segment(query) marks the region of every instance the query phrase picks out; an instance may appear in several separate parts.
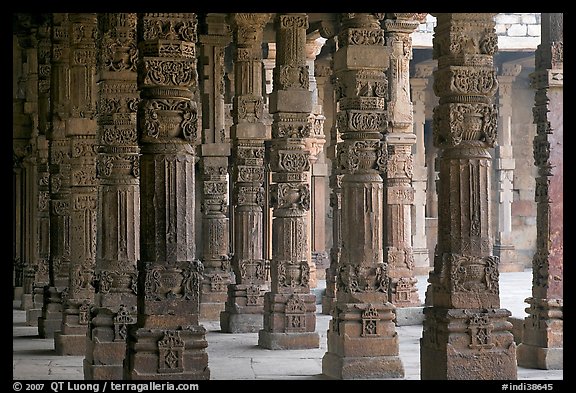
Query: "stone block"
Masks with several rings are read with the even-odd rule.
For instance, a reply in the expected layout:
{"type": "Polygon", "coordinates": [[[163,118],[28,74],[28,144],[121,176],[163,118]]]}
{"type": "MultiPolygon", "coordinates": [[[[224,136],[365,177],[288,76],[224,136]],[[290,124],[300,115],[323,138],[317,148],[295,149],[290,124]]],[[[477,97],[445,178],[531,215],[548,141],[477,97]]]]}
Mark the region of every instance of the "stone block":
{"type": "Polygon", "coordinates": [[[54,344],[55,350],[57,355],[72,356],[81,356],[85,355],[86,349],[86,335],[73,335],[69,334],[65,335],[60,332],[56,332],[54,336],[54,344]]]}
{"type": "Polygon", "coordinates": [[[232,313],[225,311],[220,314],[220,321],[221,331],[227,333],[255,333],[260,331],[263,327],[263,313],[255,314],[242,314],[232,313]]]}
{"type": "Polygon", "coordinates": [[[280,112],[299,113],[309,113],[312,109],[312,95],[310,91],[304,90],[278,90],[272,92],[269,97],[270,105],[269,112],[272,113],[280,112]]]}
{"type": "Polygon", "coordinates": [[[344,69],[350,70],[365,69],[383,69],[388,60],[388,48],[383,46],[355,45],[350,45],[337,50],[334,56],[334,69],[336,72],[344,69]]]}
{"type": "Polygon", "coordinates": [[[404,378],[404,368],[400,358],[397,356],[390,356],[342,357],[329,352],[324,355],[322,362],[322,370],[323,374],[330,378],[350,380],[357,379],[375,379],[404,378]]]}
{"type": "Polygon", "coordinates": [[[563,369],[563,348],[547,348],[534,346],[522,343],[517,347],[517,356],[518,366],[528,368],[533,368],[549,370],[558,370],[563,369]]]}
{"type": "Polygon", "coordinates": [[[396,307],[395,312],[396,317],[395,322],[396,326],[404,326],[421,325],[424,319],[423,307],[396,307]]]}
{"type": "Polygon", "coordinates": [[[264,348],[274,350],[299,349],[304,349],[319,348],[319,334],[315,332],[305,332],[289,333],[271,332],[264,330],[260,330],[258,337],[258,345],[264,348]]]}

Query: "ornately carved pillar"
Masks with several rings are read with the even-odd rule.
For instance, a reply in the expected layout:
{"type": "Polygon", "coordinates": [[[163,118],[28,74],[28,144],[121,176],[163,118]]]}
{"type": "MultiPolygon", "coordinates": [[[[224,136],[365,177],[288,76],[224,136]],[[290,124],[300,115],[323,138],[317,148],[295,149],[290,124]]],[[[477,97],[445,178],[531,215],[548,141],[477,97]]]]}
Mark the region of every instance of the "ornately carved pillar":
{"type": "Polygon", "coordinates": [[[532,84],[535,89],[534,122],[537,126],[537,133],[534,139],[534,157],[538,172],[536,183],[535,199],[537,204],[537,229],[536,250],[533,260],[533,277],[532,296],[525,300],[530,305],[526,310],[529,315],[525,318],[522,342],[517,349],[518,365],[526,368],[563,369],[563,209],[563,13],[542,13],[542,40],[536,52],[536,71],[531,75],[532,84]]]}
{"type": "Polygon", "coordinates": [[[429,253],[426,234],[426,212],[428,167],[426,165],[425,136],[424,129],[425,124],[426,94],[426,88],[428,84],[428,78],[432,73],[432,67],[419,64],[415,66],[416,71],[414,77],[410,78],[410,82],[413,110],[413,114],[414,132],[416,137],[412,183],[414,190],[414,199],[412,207],[412,243],[414,259],[414,275],[428,275],[431,269],[429,253]]]}
{"type": "MultiPolygon", "coordinates": [[[[414,276],[415,265],[412,244],[412,225],[411,206],[414,201],[414,188],[411,183],[414,170],[414,161],[411,147],[416,141],[416,136],[413,132],[412,102],[410,97],[409,62],[412,55],[411,33],[418,27],[419,21],[425,18],[426,14],[394,14],[387,14],[384,22],[386,39],[390,55],[390,65],[387,71],[389,96],[387,105],[388,115],[388,126],[383,138],[387,145],[387,163],[383,174],[384,182],[384,203],[385,207],[384,226],[384,260],[388,267],[390,302],[398,308],[421,306],[416,286],[417,280],[414,276]]],[[[402,318],[397,318],[399,324],[402,318]]]]}
{"type": "Polygon", "coordinates": [[[494,14],[486,13],[436,13],[437,23],[433,44],[433,55],[438,61],[438,68],[434,73],[434,90],[439,99],[439,105],[434,108],[434,143],[439,149],[439,175],[438,194],[439,212],[438,243],[435,255],[434,268],[429,277],[432,294],[432,305],[424,309],[425,317],[421,342],[421,379],[493,379],[512,380],[517,378],[516,361],[516,348],[508,319],[511,314],[508,310],[500,308],[499,289],[498,257],[492,255],[491,196],[490,190],[491,158],[488,149],[495,145],[497,132],[497,106],[493,104],[493,96],[497,89],[497,80],[492,58],[497,49],[497,37],[494,31],[494,14]]]}
{"type": "Polygon", "coordinates": [[[308,118],[312,109],[312,94],[309,90],[309,71],[306,62],[306,31],[308,20],[306,14],[279,14],[275,20],[276,36],[276,65],[274,71],[274,87],[270,99],[270,112],[273,116],[270,162],[272,172],[271,201],[273,208],[271,279],[271,290],[265,294],[263,329],[259,331],[258,346],[270,349],[302,349],[319,347],[319,336],[316,332],[316,296],[310,293],[310,283],[309,248],[306,212],[310,209],[310,188],[307,175],[310,169],[309,152],[306,148],[305,138],[310,137],[310,124],[308,118]]]}
{"type": "Polygon", "coordinates": [[[96,46],[95,41],[97,25],[97,17],[95,13],[85,14],[69,14],[69,27],[70,59],[69,68],[70,88],[69,117],[66,121],[66,131],[70,144],[70,187],[69,204],[70,220],[70,256],[68,298],[63,304],[63,311],[61,332],[55,336],[55,350],[58,355],[84,355],[85,351],[90,308],[94,300],[94,290],[93,283],[96,252],[96,208],[97,202],[96,167],[96,90],[95,78],[96,74],[96,46]]]}
{"type": "Polygon", "coordinates": [[[194,13],[138,13],[137,28],[138,54],[138,83],[141,101],[138,108],[137,125],[141,151],[140,170],[140,206],[142,214],[140,220],[140,260],[138,266],[138,322],[129,328],[127,358],[124,364],[124,378],[134,380],[168,379],[175,380],[210,379],[205,328],[199,324],[200,293],[203,265],[196,257],[195,228],[195,146],[199,141],[198,109],[194,97],[198,86],[196,64],[197,19],[194,13]]]}
{"type": "Polygon", "coordinates": [[[503,63],[502,71],[498,78],[499,85],[498,94],[499,108],[498,143],[495,149],[495,161],[497,192],[496,202],[498,210],[496,228],[496,234],[494,248],[494,255],[499,257],[500,263],[499,268],[500,272],[519,272],[524,270],[524,266],[517,262],[517,258],[512,230],[512,218],[511,207],[513,200],[513,184],[515,163],[511,138],[512,118],[512,86],[515,79],[521,70],[521,65],[512,63],[511,64],[503,63]]]}
{"type": "Polygon", "coordinates": [[[224,60],[226,46],[230,43],[230,31],[225,14],[206,14],[206,34],[200,35],[201,49],[203,54],[201,64],[202,73],[201,78],[202,94],[202,122],[203,130],[201,151],[202,157],[200,162],[203,185],[201,212],[202,212],[202,228],[203,244],[201,258],[204,268],[204,279],[201,286],[200,305],[200,319],[219,320],[220,314],[224,309],[228,286],[233,280],[231,272],[230,258],[228,206],[228,161],[230,154],[229,132],[225,125],[224,82],[225,65],[224,60]]]}
{"type": "Polygon", "coordinates": [[[325,249],[326,215],[326,193],[328,189],[328,167],[324,150],[326,139],[324,132],[324,123],[326,118],[323,114],[323,110],[320,91],[323,87],[315,77],[315,61],[323,46],[326,39],[314,35],[306,38],[306,61],[309,73],[309,89],[312,93],[312,109],[309,117],[310,125],[310,135],[306,140],[307,149],[310,153],[310,174],[309,181],[311,197],[311,207],[307,214],[309,218],[308,229],[310,233],[310,288],[317,288],[317,280],[325,278],[325,270],[329,261],[328,254],[325,249]]]}
{"type": "Polygon", "coordinates": [[[49,186],[49,144],[47,138],[50,123],[48,119],[50,112],[49,104],[50,84],[50,52],[51,48],[50,35],[50,19],[48,15],[43,15],[43,22],[38,26],[37,33],[38,46],[37,47],[38,99],[36,108],[38,119],[37,156],[37,200],[36,231],[37,241],[35,247],[35,274],[33,292],[33,305],[26,313],[27,324],[36,326],[42,314],[44,287],[49,286],[49,261],[50,231],[49,201],[50,197],[49,186]]]}
{"type": "Polygon", "coordinates": [[[70,144],[66,135],[66,121],[69,116],[70,98],[70,83],[69,74],[70,52],[68,25],[68,13],[53,13],[51,20],[51,51],[50,106],[48,122],[52,122],[47,137],[49,141],[50,201],[50,242],[49,273],[50,286],[45,287],[42,314],[38,321],[38,327],[40,338],[53,338],[56,332],[61,330],[63,302],[67,297],[70,259],[71,236],[70,219],[70,144]]]}
{"type": "Polygon", "coordinates": [[[325,270],[325,288],[322,298],[322,314],[329,315],[332,307],[332,303],[336,297],[336,281],[337,267],[340,255],[341,235],[340,226],[341,190],[340,186],[341,176],[338,171],[338,167],[336,159],[337,144],[339,139],[336,122],[336,118],[337,106],[334,86],[336,82],[335,78],[332,72],[332,54],[329,59],[315,63],[315,70],[319,88],[319,98],[321,98],[323,112],[326,119],[324,122],[324,133],[328,134],[329,144],[326,150],[326,156],[330,161],[330,168],[328,179],[329,204],[331,211],[332,225],[330,229],[332,233],[331,240],[332,245],[327,256],[329,265],[325,270]]]}
{"type": "Polygon", "coordinates": [[[334,72],[338,79],[341,91],[339,97],[338,128],[343,139],[338,145],[338,162],[342,175],[342,226],[341,260],[338,267],[336,300],[333,304],[331,321],[327,339],[328,349],[323,358],[322,369],[326,376],[338,379],[403,378],[404,369],[399,355],[398,338],[393,320],[395,307],[389,300],[389,279],[383,257],[383,182],[380,174],[386,164],[387,152],[386,145],[382,138],[387,126],[387,115],[385,99],[387,88],[386,66],[389,60],[383,31],[380,27],[380,20],[384,18],[384,14],[341,14],[342,24],[338,39],[338,48],[334,55],[334,72]]]}
{"type": "Polygon", "coordinates": [[[97,133],[98,155],[96,165],[96,173],[98,181],[97,228],[95,272],[95,295],[87,338],[84,372],[85,379],[109,380],[122,379],[128,326],[136,322],[137,262],[140,256],[140,191],[139,186],[140,162],[136,123],[136,117],[139,99],[136,81],[137,74],[136,13],[107,13],[98,15],[99,28],[97,81],[98,85],[97,118],[98,128],[97,133]]]}
{"type": "Polygon", "coordinates": [[[263,29],[270,18],[270,14],[260,13],[239,13],[230,15],[230,24],[232,28],[235,47],[234,61],[235,71],[235,95],[233,101],[233,125],[231,129],[233,148],[231,163],[232,167],[233,241],[233,254],[232,265],[236,282],[228,286],[228,296],[224,310],[220,316],[221,331],[230,333],[256,332],[263,328],[264,294],[268,287],[265,274],[266,261],[263,257],[263,242],[264,172],[264,141],[266,137],[266,127],[263,121],[264,101],[263,97],[262,46],[263,29]]]}

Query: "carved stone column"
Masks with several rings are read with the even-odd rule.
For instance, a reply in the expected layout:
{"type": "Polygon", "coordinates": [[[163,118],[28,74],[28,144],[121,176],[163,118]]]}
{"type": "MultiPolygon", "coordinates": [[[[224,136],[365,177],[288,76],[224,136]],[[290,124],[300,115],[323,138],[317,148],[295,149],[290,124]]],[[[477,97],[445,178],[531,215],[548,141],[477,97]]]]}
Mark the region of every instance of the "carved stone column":
{"type": "Polygon", "coordinates": [[[271,290],[265,294],[263,329],[259,331],[258,346],[270,349],[302,349],[319,347],[319,336],[316,332],[316,296],[310,292],[309,246],[306,213],[310,208],[310,188],[307,175],[310,169],[309,152],[306,148],[305,140],[310,134],[309,116],[312,108],[312,94],[309,89],[309,71],[306,62],[306,31],[308,20],[306,14],[279,14],[275,20],[276,36],[276,66],[274,70],[274,88],[270,98],[270,112],[273,116],[270,162],[272,172],[271,201],[273,208],[271,279],[271,290]]]}
{"type": "Polygon", "coordinates": [[[433,53],[438,62],[438,68],[434,73],[434,90],[439,99],[439,105],[434,108],[434,143],[439,149],[439,181],[438,188],[439,216],[438,239],[433,270],[429,277],[432,294],[432,306],[426,307],[421,342],[421,379],[497,379],[508,380],[517,378],[515,344],[511,331],[512,325],[507,319],[511,314],[508,310],[500,308],[498,258],[492,255],[491,198],[490,187],[491,159],[488,149],[495,145],[497,132],[497,106],[493,104],[493,96],[497,89],[497,80],[492,58],[497,49],[497,37],[494,31],[494,13],[460,13],[435,14],[437,22],[433,44],[433,53]]]}
{"type": "Polygon", "coordinates": [[[337,104],[339,87],[336,76],[333,73],[333,56],[331,54],[329,64],[327,66],[329,74],[329,90],[331,94],[327,94],[324,105],[324,109],[328,122],[331,126],[328,132],[330,142],[327,148],[326,155],[330,162],[329,188],[330,192],[329,199],[329,204],[331,209],[332,227],[331,225],[332,237],[332,245],[329,252],[329,266],[326,270],[325,276],[326,286],[322,300],[322,313],[330,316],[333,303],[336,297],[337,283],[336,279],[341,252],[341,183],[342,177],[337,160],[337,146],[341,139],[338,130],[336,117],[338,108],[337,104]]]}
{"type": "MultiPolygon", "coordinates": [[[[415,265],[412,244],[412,225],[411,206],[414,202],[414,189],[411,183],[414,170],[414,161],[411,147],[416,141],[416,136],[413,132],[413,119],[409,80],[409,62],[412,55],[411,33],[418,27],[419,21],[424,19],[427,14],[403,14],[387,14],[384,24],[385,28],[386,42],[390,52],[390,65],[387,71],[389,98],[387,106],[388,114],[388,127],[384,134],[384,140],[387,145],[387,164],[383,174],[384,182],[384,203],[385,207],[384,226],[384,260],[388,267],[390,302],[398,308],[421,306],[416,285],[417,280],[414,276],[415,265]]],[[[397,310],[397,324],[412,323],[412,317],[398,314],[401,310],[397,310]]]]}
{"type": "Polygon", "coordinates": [[[413,116],[414,132],[416,136],[416,140],[414,158],[414,168],[412,180],[412,186],[414,189],[414,201],[412,205],[412,243],[414,259],[414,275],[428,275],[431,269],[431,265],[430,260],[426,234],[426,213],[428,168],[426,164],[425,137],[424,132],[426,100],[426,88],[428,84],[428,79],[432,72],[432,67],[419,64],[415,66],[415,72],[414,77],[410,78],[410,82],[413,110],[413,116]]]}
{"type": "Polygon", "coordinates": [[[37,151],[37,196],[36,231],[37,241],[35,247],[35,274],[33,288],[33,303],[30,309],[26,311],[26,320],[28,325],[36,326],[42,314],[44,287],[49,286],[50,221],[49,208],[50,193],[49,188],[49,143],[47,138],[50,124],[49,117],[50,107],[50,52],[51,48],[50,33],[50,19],[48,15],[43,15],[43,19],[37,30],[37,61],[38,85],[37,116],[38,124],[37,151]]]}
{"type": "Polygon", "coordinates": [[[533,260],[533,277],[532,296],[525,300],[530,305],[526,310],[529,315],[525,318],[522,342],[517,349],[518,365],[523,367],[545,369],[563,369],[563,363],[563,13],[542,13],[542,40],[536,52],[536,71],[531,75],[532,85],[535,89],[534,122],[537,126],[537,134],[534,139],[534,157],[538,172],[536,183],[535,199],[537,203],[537,229],[536,250],[533,260]]]}
{"type": "Polygon", "coordinates": [[[342,238],[341,259],[338,267],[336,300],[333,304],[331,321],[327,339],[328,349],[323,358],[322,369],[326,376],[339,379],[400,378],[404,377],[404,369],[399,355],[398,338],[393,320],[395,306],[390,303],[388,293],[389,279],[383,257],[383,182],[380,173],[386,164],[387,149],[382,137],[387,125],[387,115],[385,103],[387,77],[385,70],[389,60],[385,42],[384,32],[379,25],[385,14],[350,14],[341,14],[341,30],[338,37],[339,48],[334,55],[334,72],[338,79],[341,91],[339,100],[338,127],[342,137],[337,154],[338,162],[342,175],[342,238]]]}
{"type": "Polygon", "coordinates": [[[200,162],[203,185],[202,202],[201,206],[203,246],[201,259],[204,266],[204,279],[201,286],[200,305],[200,319],[219,320],[220,314],[224,309],[228,285],[233,282],[230,263],[228,204],[228,162],[230,154],[229,132],[225,124],[224,89],[224,78],[225,66],[224,62],[225,48],[230,42],[230,30],[225,18],[226,14],[206,14],[206,34],[200,35],[201,49],[203,54],[200,66],[203,71],[201,75],[202,97],[202,120],[203,132],[202,157],[200,162]]]}
{"type": "Polygon", "coordinates": [[[138,322],[129,328],[127,358],[124,364],[124,379],[139,380],[169,379],[174,380],[210,379],[205,328],[199,324],[200,301],[199,297],[203,266],[196,258],[195,229],[195,146],[199,141],[197,103],[194,99],[197,88],[196,56],[197,20],[194,13],[138,13],[137,28],[138,54],[138,84],[141,100],[137,116],[137,126],[141,150],[140,173],[140,207],[142,212],[140,224],[140,260],[138,266],[138,322]]]}
{"type": "Polygon", "coordinates": [[[224,311],[220,315],[221,331],[231,333],[256,332],[263,327],[264,294],[268,287],[265,274],[266,262],[263,258],[264,156],[264,141],[266,137],[266,127],[263,121],[264,103],[262,89],[262,37],[264,27],[270,18],[270,14],[260,13],[241,13],[230,15],[230,22],[233,32],[235,48],[234,60],[235,70],[235,95],[233,101],[233,124],[231,131],[233,146],[232,158],[233,250],[232,268],[237,282],[228,286],[228,296],[224,311]]]}
{"type": "Polygon", "coordinates": [[[137,75],[136,14],[121,13],[98,14],[99,31],[98,52],[98,63],[97,142],[99,147],[96,168],[98,183],[97,230],[95,271],[95,296],[87,338],[84,372],[85,379],[109,380],[122,379],[128,326],[136,322],[136,308],[137,278],[136,263],[140,256],[140,191],[139,186],[140,162],[136,123],[136,114],[139,100],[136,79],[137,75]]]}
{"type": "Polygon", "coordinates": [[[94,289],[92,285],[96,253],[96,209],[97,193],[95,164],[96,154],[95,138],[97,125],[95,117],[96,111],[96,86],[95,82],[96,70],[96,46],[95,41],[97,25],[96,13],[88,14],[69,14],[69,24],[68,37],[70,45],[69,79],[70,77],[69,117],[66,121],[66,134],[70,142],[70,256],[68,292],[68,298],[63,304],[63,311],[61,332],[54,336],[56,354],[80,356],[85,354],[87,329],[89,320],[89,310],[94,300],[94,289]]]}
{"type": "Polygon", "coordinates": [[[502,73],[498,77],[499,124],[498,143],[495,149],[495,165],[497,185],[497,212],[496,235],[494,247],[494,255],[499,257],[500,263],[499,268],[500,272],[519,272],[524,270],[524,266],[518,262],[513,239],[511,206],[513,201],[513,185],[515,162],[513,155],[513,147],[511,143],[512,111],[512,85],[516,77],[521,72],[521,65],[512,63],[508,64],[504,63],[502,67],[502,73]]]}
{"type": "Polygon", "coordinates": [[[48,121],[52,122],[47,137],[49,141],[50,201],[50,248],[49,273],[50,287],[45,287],[42,314],[38,321],[38,327],[40,338],[53,338],[56,332],[61,331],[62,311],[62,303],[66,298],[68,290],[68,284],[71,242],[70,237],[70,144],[65,132],[66,126],[66,120],[69,116],[70,98],[70,81],[68,77],[70,58],[69,54],[70,48],[68,37],[68,13],[53,13],[51,20],[51,48],[50,111],[51,115],[48,121]]]}
{"type": "Polygon", "coordinates": [[[312,109],[309,117],[310,127],[310,135],[306,140],[307,149],[310,153],[310,175],[311,209],[306,213],[309,217],[310,263],[310,288],[317,288],[317,280],[325,278],[325,270],[329,261],[328,254],[325,249],[326,215],[326,193],[328,189],[328,167],[324,150],[326,139],[324,132],[324,123],[326,118],[323,114],[323,103],[320,91],[324,88],[325,78],[317,79],[315,75],[315,61],[323,46],[326,39],[314,35],[306,38],[306,61],[309,73],[309,89],[312,93],[312,109]]]}

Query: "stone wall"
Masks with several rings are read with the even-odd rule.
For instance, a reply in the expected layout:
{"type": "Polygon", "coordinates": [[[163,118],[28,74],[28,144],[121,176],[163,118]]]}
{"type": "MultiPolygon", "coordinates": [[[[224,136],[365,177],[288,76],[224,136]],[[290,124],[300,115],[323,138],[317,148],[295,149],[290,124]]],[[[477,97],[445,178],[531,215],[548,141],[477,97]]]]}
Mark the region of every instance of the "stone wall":
{"type": "MultiPolygon", "coordinates": [[[[540,13],[500,13],[495,16],[496,25],[495,29],[498,39],[499,51],[515,50],[530,51],[535,50],[540,41],[540,13]]],[[[414,48],[423,48],[432,46],[432,37],[434,29],[436,25],[436,18],[428,14],[425,21],[421,23],[413,35],[414,48]]]]}

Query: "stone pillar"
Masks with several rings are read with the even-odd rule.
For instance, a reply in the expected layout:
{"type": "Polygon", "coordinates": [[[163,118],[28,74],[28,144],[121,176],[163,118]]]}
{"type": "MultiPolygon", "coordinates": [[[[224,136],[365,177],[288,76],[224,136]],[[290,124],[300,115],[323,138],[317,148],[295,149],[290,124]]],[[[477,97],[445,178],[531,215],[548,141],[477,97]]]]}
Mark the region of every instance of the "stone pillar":
{"type": "Polygon", "coordinates": [[[523,367],[545,369],[563,369],[563,363],[563,13],[542,13],[542,40],[536,52],[536,71],[531,75],[532,85],[535,89],[534,122],[537,126],[537,134],[534,139],[534,157],[538,172],[536,183],[535,199],[537,203],[537,229],[536,250],[533,260],[533,277],[532,296],[525,300],[530,305],[526,310],[529,314],[524,321],[522,342],[517,349],[518,365],[523,367]]]}
{"type": "Polygon", "coordinates": [[[197,102],[194,98],[197,88],[196,53],[197,19],[194,13],[138,13],[137,28],[138,54],[138,84],[141,99],[137,116],[137,127],[141,151],[140,172],[140,207],[142,212],[140,224],[140,260],[138,266],[138,322],[129,328],[127,355],[124,364],[124,379],[137,380],[185,380],[210,379],[205,328],[199,324],[200,296],[203,266],[196,258],[195,227],[195,146],[199,141],[197,102]]]}
{"type": "Polygon", "coordinates": [[[70,193],[69,197],[70,227],[70,255],[68,296],[63,305],[63,311],[61,332],[56,334],[54,338],[56,353],[60,355],[85,355],[86,337],[89,319],[89,310],[94,300],[94,288],[92,284],[96,254],[96,208],[97,202],[96,167],[95,163],[96,155],[96,86],[95,82],[96,72],[96,47],[95,40],[97,25],[97,17],[95,13],[85,14],[69,14],[69,24],[68,37],[70,45],[69,79],[70,77],[69,116],[65,122],[66,134],[70,143],[70,193]]]}
{"type": "Polygon", "coordinates": [[[380,27],[380,20],[384,18],[384,14],[349,13],[341,15],[341,30],[338,37],[339,48],[334,55],[334,72],[338,79],[341,90],[339,99],[338,126],[342,139],[338,146],[337,158],[342,175],[341,229],[342,233],[341,256],[337,274],[337,290],[327,337],[327,351],[323,358],[322,365],[323,374],[331,378],[344,379],[403,378],[404,370],[399,354],[398,338],[393,320],[395,307],[388,299],[389,279],[383,257],[383,229],[384,225],[383,182],[380,174],[386,164],[386,144],[382,138],[387,126],[386,97],[386,66],[389,60],[383,31],[380,27]]]}
{"type": "Polygon", "coordinates": [[[36,268],[33,289],[32,307],[26,311],[26,321],[28,325],[38,326],[38,319],[42,314],[44,287],[49,285],[49,262],[50,230],[49,201],[50,197],[49,186],[49,165],[48,161],[49,151],[49,144],[47,138],[49,131],[50,100],[49,96],[50,92],[50,22],[48,17],[44,16],[42,23],[38,26],[37,35],[38,98],[37,105],[38,134],[37,141],[37,198],[36,231],[37,241],[35,247],[36,268]]]}
{"type": "Polygon", "coordinates": [[[512,220],[511,207],[513,200],[513,185],[515,162],[513,155],[513,147],[511,143],[512,111],[512,85],[516,77],[521,72],[521,65],[504,63],[502,67],[502,73],[498,77],[498,100],[499,104],[498,143],[495,149],[495,163],[497,191],[497,215],[496,232],[494,248],[494,255],[499,257],[500,263],[499,268],[500,272],[519,272],[524,270],[523,264],[517,262],[517,258],[512,230],[512,220]]]}
{"type": "Polygon", "coordinates": [[[311,208],[307,213],[310,217],[309,225],[311,258],[310,263],[310,288],[317,288],[317,279],[325,279],[325,270],[328,266],[329,258],[326,248],[326,227],[325,223],[326,217],[326,193],[328,189],[328,166],[324,149],[326,138],[324,134],[324,123],[326,118],[323,114],[323,95],[320,91],[324,89],[325,78],[320,77],[320,81],[315,77],[316,70],[315,61],[323,46],[326,39],[314,36],[306,38],[306,61],[309,73],[309,89],[312,93],[312,111],[309,117],[310,125],[310,135],[306,140],[307,149],[310,153],[310,175],[311,208]]]}
{"type": "Polygon", "coordinates": [[[327,224],[328,206],[330,206],[330,190],[329,185],[330,163],[327,159],[326,134],[330,133],[325,131],[327,124],[331,125],[334,118],[326,116],[326,112],[330,112],[333,106],[334,94],[329,79],[331,72],[330,63],[317,58],[314,64],[314,73],[318,90],[318,108],[319,116],[312,131],[317,137],[318,144],[321,149],[318,155],[318,161],[312,164],[312,196],[313,216],[312,259],[316,267],[316,278],[326,280],[326,273],[330,266],[330,254],[327,247],[331,242],[331,237],[326,234],[330,229],[327,224]],[[330,107],[327,111],[326,106],[330,107]]]}
{"type": "MultiPolygon", "coordinates": [[[[329,137],[329,145],[326,150],[326,155],[330,162],[330,172],[328,180],[329,190],[329,204],[331,209],[332,223],[331,229],[332,233],[331,246],[329,253],[329,265],[326,269],[325,274],[326,287],[322,299],[322,314],[330,315],[333,303],[336,297],[337,283],[336,277],[341,253],[341,184],[342,174],[340,173],[337,161],[337,145],[341,140],[338,132],[336,119],[337,107],[337,100],[336,93],[337,79],[333,73],[333,61],[331,60],[326,64],[322,64],[323,71],[322,72],[323,77],[317,77],[320,81],[324,78],[329,78],[329,82],[324,85],[327,90],[323,97],[323,109],[326,116],[325,126],[330,125],[328,133],[329,137]]],[[[319,67],[317,63],[317,73],[320,74],[319,67]]]]}
{"type": "Polygon", "coordinates": [[[202,93],[202,116],[203,136],[201,167],[203,187],[201,211],[203,244],[201,260],[204,266],[204,279],[201,286],[200,305],[200,319],[219,320],[220,314],[224,309],[228,285],[232,283],[230,259],[228,204],[228,161],[230,154],[229,132],[225,125],[224,88],[224,78],[225,66],[224,62],[225,48],[230,42],[230,30],[225,20],[226,14],[206,14],[206,34],[200,35],[199,39],[203,55],[201,67],[203,71],[201,79],[202,93]]]}
{"type": "Polygon", "coordinates": [[[66,120],[69,116],[70,98],[70,82],[69,78],[70,48],[68,37],[68,14],[64,13],[52,13],[51,39],[52,43],[51,50],[50,109],[51,117],[47,120],[51,123],[48,136],[49,144],[50,193],[50,248],[49,273],[50,287],[45,287],[42,314],[38,321],[38,330],[41,338],[53,338],[56,332],[61,331],[62,311],[62,303],[66,298],[68,291],[68,284],[71,240],[70,215],[70,145],[65,132],[66,126],[66,120]]]}
{"type": "Polygon", "coordinates": [[[264,141],[266,137],[266,127],[263,121],[264,100],[262,90],[262,42],[263,30],[271,15],[263,13],[241,13],[230,15],[230,22],[233,32],[235,48],[234,60],[235,72],[235,95],[233,101],[233,125],[230,130],[233,143],[232,163],[233,205],[233,252],[232,267],[234,272],[236,283],[228,286],[228,296],[224,311],[220,315],[221,331],[231,333],[256,332],[263,328],[264,294],[268,288],[265,272],[266,262],[263,256],[263,248],[264,168],[264,141]]]}
{"type": "Polygon", "coordinates": [[[412,55],[411,34],[417,27],[426,14],[403,14],[387,14],[384,22],[386,41],[390,55],[390,65],[387,71],[388,79],[388,127],[384,134],[384,140],[387,146],[387,160],[384,174],[384,203],[385,207],[384,222],[384,260],[388,267],[390,302],[397,307],[396,323],[401,324],[413,323],[413,317],[398,309],[409,307],[416,307],[421,305],[416,285],[417,280],[414,276],[415,265],[412,244],[411,206],[414,202],[414,189],[411,183],[414,169],[414,162],[412,148],[416,141],[416,136],[413,132],[413,119],[409,80],[409,62],[412,55]]]}
{"type": "Polygon", "coordinates": [[[136,115],[139,100],[136,79],[137,75],[136,14],[121,13],[98,14],[99,29],[97,82],[98,88],[97,143],[99,147],[96,168],[98,183],[97,228],[95,271],[95,296],[87,338],[84,371],[85,380],[122,380],[128,325],[136,323],[137,270],[135,265],[140,256],[140,191],[139,187],[140,161],[136,125],[136,115]]]}
{"type": "Polygon", "coordinates": [[[309,89],[309,71],[306,62],[306,31],[308,20],[306,14],[279,14],[275,20],[276,36],[276,66],[274,70],[274,88],[270,98],[270,112],[273,116],[272,139],[269,156],[272,173],[271,202],[273,209],[271,280],[271,289],[265,295],[263,329],[259,331],[258,345],[268,349],[302,349],[319,347],[319,336],[316,332],[316,296],[310,292],[309,246],[306,213],[310,208],[310,190],[308,175],[310,169],[309,152],[306,148],[305,139],[310,136],[310,124],[308,118],[312,108],[312,94],[309,89]]]}
{"type": "Polygon", "coordinates": [[[414,168],[412,180],[412,186],[414,190],[414,201],[412,205],[412,243],[414,259],[414,275],[428,275],[432,267],[430,261],[426,232],[426,212],[428,168],[426,164],[426,154],[424,129],[425,123],[426,93],[426,88],[428,84],[428,79],[432,72],[432,67],[419,64],[415,66],[415,72],[414,77],[410,78],[410,83],[413,108],[413,117],[414,131],[416,138],[414,157],[414,168]]]}
{"type": "Polygon", "coordinates": [[[494,13],[434,14],[437,18],[433,47],[434,56],[438,61],[438,68],[434,73],[434,90],[439,99],[439,105],[434,108],[434,143],[439,149],[439,182],[438,186],[439,216],[438,239],[433,270],[429,277],[432,294],[432,305],[424,310],[425,317],[421,342],[421,379],[475,380],[480,379],[512,380],[517,378],[515,345],[508,310],[500,308],[498,258],[492,255],[491,198],[490,187],[491,159],[488,149],[495,145],[497,132],[497,106],[491,102],[497,89],[497,80],[492,58],[497,49],[497,37],[494,31],[494,13]]]}

